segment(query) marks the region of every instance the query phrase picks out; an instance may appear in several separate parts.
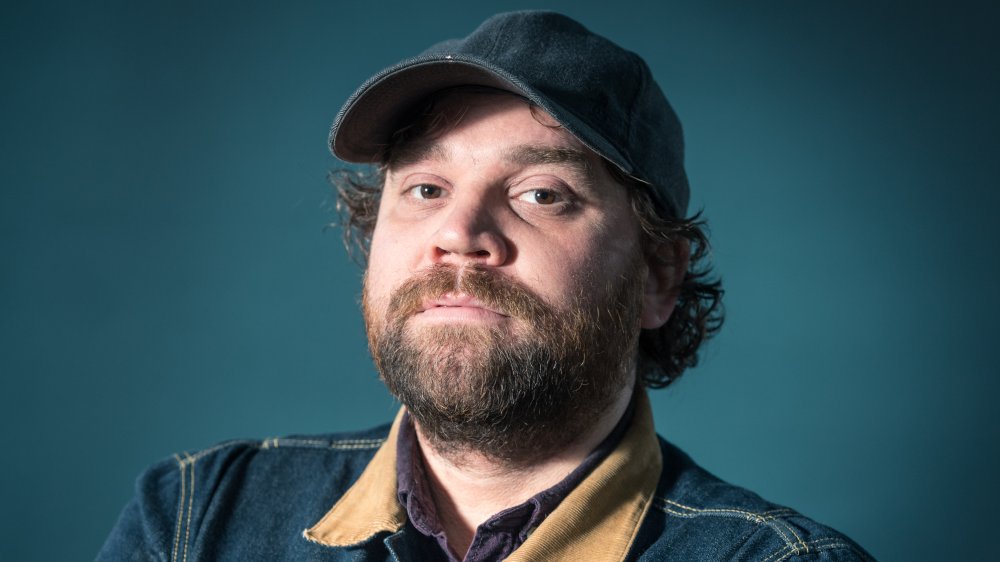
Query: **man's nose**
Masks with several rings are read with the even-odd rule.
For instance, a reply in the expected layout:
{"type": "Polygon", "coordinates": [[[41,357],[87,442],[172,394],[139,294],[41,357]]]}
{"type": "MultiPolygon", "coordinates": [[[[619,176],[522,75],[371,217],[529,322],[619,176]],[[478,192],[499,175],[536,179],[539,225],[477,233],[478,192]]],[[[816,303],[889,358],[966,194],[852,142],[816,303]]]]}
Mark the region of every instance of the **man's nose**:
{"type": "Polygon", "coordinates": [[[449,263],[460,265],[473,263],[486,266],[499,266],[505,264],[510,254],[510,245],[500,229],[495,213],[499,211],[492,208],[490,203],[481,197],[469,197],[464,201],[457,201],[451,205],[433,236],[430,245],[431,259],[433,263],[449,263]]]}

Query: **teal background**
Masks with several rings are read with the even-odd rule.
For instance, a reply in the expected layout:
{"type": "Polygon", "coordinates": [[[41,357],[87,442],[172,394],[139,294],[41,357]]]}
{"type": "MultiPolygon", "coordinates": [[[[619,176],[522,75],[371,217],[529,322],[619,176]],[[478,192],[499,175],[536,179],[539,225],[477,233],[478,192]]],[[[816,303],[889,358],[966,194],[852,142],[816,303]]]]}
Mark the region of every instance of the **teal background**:
{"type": "MultiPolygon", "coordinates": [[[[357,306],[360,271],[348,261],[335,229],[325,172],[337,165],[325,148],[326,130],[343,101],[368,75],[443,38],[464,35],[493,11],[539,6],[522,2],[439,3],[177,2],[5,2],[0,10],[0,186],[0,373],[0,467],[0,560],[89,560],[99,548],[143,467],[176,451],[197,449],[227,438],[356,429],[387,421],[396,409],[372,372],[357,306]]],[[[686,125],[693,204],[711,221],[717,267],[727,287],[728,323],[699,366],[674,387],[653,395],[659,430],[716,474],[843,530],[884,560],[981,560],[995,557],[993,508],[1000,501],[996,365],[998,160],[998,12],[987,3],[779,2],[577,2],[547,2],[645,57],[686,125]]]]}

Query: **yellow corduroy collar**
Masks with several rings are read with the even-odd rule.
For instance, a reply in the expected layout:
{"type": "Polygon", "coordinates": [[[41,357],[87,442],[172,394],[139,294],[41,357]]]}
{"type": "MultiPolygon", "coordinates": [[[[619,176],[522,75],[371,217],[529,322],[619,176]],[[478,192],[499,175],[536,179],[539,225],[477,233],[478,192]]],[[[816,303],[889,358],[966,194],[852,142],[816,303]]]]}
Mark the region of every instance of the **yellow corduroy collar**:
{"type": "MultiPolygon", "coordinates": [[[[507,560],[511,562],[588,560],[596,562],[624,560],[649,507],[660,476],[662,460],[647,395],[639,389],[633,422],[618,445],[557,507],[530,536],[507,560]]],[[[344,547],[361,543],[381,531],[396,532],[406,524],[406,512],[397,499],[396,442],[402,415],[400,411],[393,424],[387,439],[357,481],[315,525],[303,532],[306,539],[326,546],[344,547]]]]}

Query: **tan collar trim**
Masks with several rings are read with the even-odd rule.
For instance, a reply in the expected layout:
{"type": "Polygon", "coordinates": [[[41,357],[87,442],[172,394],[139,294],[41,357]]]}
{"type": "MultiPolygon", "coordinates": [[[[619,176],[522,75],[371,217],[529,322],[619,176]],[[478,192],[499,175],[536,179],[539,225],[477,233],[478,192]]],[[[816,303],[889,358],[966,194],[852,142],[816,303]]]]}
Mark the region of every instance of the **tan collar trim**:
{"type": "Polygon", "coordinates": [[[625,559],[651,503],[661,473],[662,457],[654,426],[650,404],[645,391],[640,389],[636,398],[636,408],[632,424],[617,447],[571,492],[518,549],[508,558],[508,562],[545,561],[620,561],[625,559]]]}
{"type": "Polygon", "coordinates": [[[388,436],[357,481],[314,526],[303,531],[303,536],[310,541],[333,547],[344,547],[360,543],[383,531],[395,532],[402,528],[406,521],[405,509],[399,504],[397,497],[396,456],[396,443],[403,412],[401,408],[393,423],[388,436]]]}
{"type": "MultiPolygon", "coordinates": [[[[538,560],[555,561],[620,561],[624,559],[650,506],[661,473],[662,459],[647,394],[640,389],[632,424],[617,447],[573,490],[519,548],[506,560],[513,562],[538,560]]],[[[396,532],[406,523],[405,509],[398,503],[396,482],[396,443],[402,411],[397,416],[387,439],[358,480],[318,523],[302,533],[308,540],[328,546],[343,547],[360,543],[383,531],[396,532]]]]}

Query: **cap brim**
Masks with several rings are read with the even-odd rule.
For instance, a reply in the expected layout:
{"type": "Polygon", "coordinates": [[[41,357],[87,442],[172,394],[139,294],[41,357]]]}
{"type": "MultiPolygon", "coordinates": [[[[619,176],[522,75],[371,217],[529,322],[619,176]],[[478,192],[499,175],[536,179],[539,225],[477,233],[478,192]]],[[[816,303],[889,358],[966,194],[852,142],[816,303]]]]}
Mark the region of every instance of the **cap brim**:
{"type": "Polygon", "coordinates": [[[525,95],[519,88],[495,74],[481,67],[445,59],[416,62],[401,68],[397,66],[369,80],[349,99],[333,124],[330,134],[330,148],[334,155],[347,162],[370,163],[386,148],[385,144],[397,127],[401,119],[414,109],[420,102],[435,92],[452,87],[468,85],[490,87],[525,95]]]}
{"type": "Polygon", "coordinates": [[[585,123],[541,94],[519,83],[517,79],[497,69],[490,68],[484,63],[466,58],[425,58],[407,60],[367,80],[348,100],[332,125],[329,141],[332,153],[342,161],[358,163],[376,163],[402,119],[422,101],[435,92],[456,86],[482,86],[509,91],[526,98],[546,111],[581,142],[620,168],[627,174],[632,174],[632,167],[615,147],[585,123]]]}

